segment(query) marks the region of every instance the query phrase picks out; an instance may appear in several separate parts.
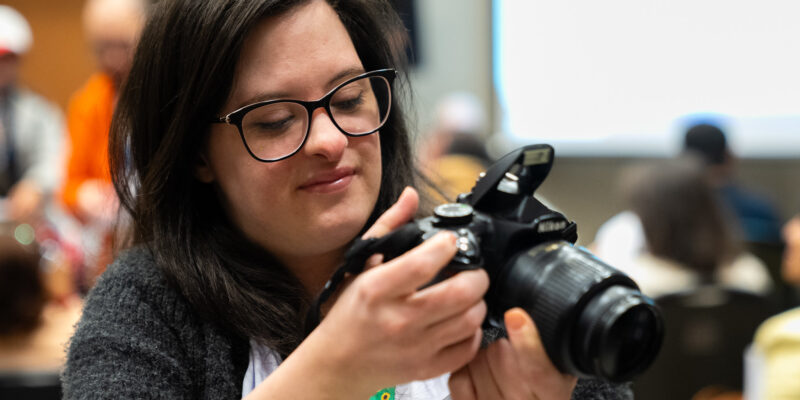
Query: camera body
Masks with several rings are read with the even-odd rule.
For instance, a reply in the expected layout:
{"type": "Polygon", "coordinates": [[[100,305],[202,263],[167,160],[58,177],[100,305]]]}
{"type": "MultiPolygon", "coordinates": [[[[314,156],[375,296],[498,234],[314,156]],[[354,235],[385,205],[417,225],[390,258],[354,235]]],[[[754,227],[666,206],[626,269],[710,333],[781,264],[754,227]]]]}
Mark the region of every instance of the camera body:
{"type": "Polygon", "coordinates": [[[658,352],[663,336],[663,320],[653,301],[639,292],[637,285],[626,275],[602,262],[586,250],[573,245],[577,239],[577,226],[562,214],[550,209],[534,197],[533,193],[545,179],[553,164],[553,149],[547,144],[524,146],[504,157],[483,173],[470,193],[460,195],[457,202],[437,206],[432,216],[410,222],[420,233],[416,240],[404,245],[410,248],[443,230],[453,231],[457,236],[457,254],[430,284],[434,284],[461,271],[482,268],[489,274],[491,284],[485,298],[488,308],[486,323],[502,328],[504,312],[513,307],[522,307],[530,314],[536,323],[547,354],[556,367],[563,372],[584,377],[598,377],[617,382],[628,380],[651,364],[658,352]]]}

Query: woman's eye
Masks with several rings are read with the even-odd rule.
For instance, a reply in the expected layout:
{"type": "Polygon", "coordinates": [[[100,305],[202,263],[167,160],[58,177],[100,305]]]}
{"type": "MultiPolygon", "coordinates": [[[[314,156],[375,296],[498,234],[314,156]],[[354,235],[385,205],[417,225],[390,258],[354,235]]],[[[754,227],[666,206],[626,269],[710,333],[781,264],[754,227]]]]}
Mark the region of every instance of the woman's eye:
{"type": "Polygon", "coordinates": [[[343,99],[337,99],[331,103],[331,107],[332,107],[339,111],[352,111],[358,109],[364,102],[363,94],[359,93],[358,95],[343,99]]]}
{"type": "Polygon", "coordinates": [[[289,116],[283,119],[273,120],[267,120],[255,121],[251,124],[250,128],[265,132],[280,131],[286,129],[291,125],[294,116],[289,116]]]}

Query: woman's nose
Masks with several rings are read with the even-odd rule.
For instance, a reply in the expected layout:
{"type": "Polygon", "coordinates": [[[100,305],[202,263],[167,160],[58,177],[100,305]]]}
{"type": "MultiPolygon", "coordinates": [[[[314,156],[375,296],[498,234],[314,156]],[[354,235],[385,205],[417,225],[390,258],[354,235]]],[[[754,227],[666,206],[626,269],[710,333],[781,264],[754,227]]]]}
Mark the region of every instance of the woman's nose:
{"type": "Polygon", "coordinates": [[[308,155],[324,157],[329,160],[337,160],[341,158],[344,151],[348,144],[348,137],[337,128],[324,108],[318,108],[312,113],[307,141],[304,146],[304,150],[308,155]]]}

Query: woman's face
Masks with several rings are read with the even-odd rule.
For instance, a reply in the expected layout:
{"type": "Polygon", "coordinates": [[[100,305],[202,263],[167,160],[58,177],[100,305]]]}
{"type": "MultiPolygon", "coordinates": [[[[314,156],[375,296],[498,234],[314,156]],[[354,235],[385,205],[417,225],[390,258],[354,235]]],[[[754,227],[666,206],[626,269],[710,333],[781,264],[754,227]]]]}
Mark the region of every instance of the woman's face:
{"type": "MultiPolygon", "coordinates": [[[[291,157],[272,163],[261,163],[248,154],[235,126],[217,123],[212,126],[202,165],[198,166],[197,175],[200,180],[217,184],[229,216],[246,235],[275,255],[296,273],[304,274],[300,269],[320,270],[319,264],[337,262],[346,244],[355,237],[365,224],[377,200],[381,177],[381,157],[378,133],[360,137],[347,137],[336,128],[322,107],[312,113],[309,135],[303,148],[291,157]]],[[[236,70],[232,91],[220,115],[224,115],[245,105],[263,100],[278,99],[316,100],[344,81],[365,71],[348,34],[335,12],[326,2],[316,0],[282,15],[262,20],[247,37],[236,70]]]]}

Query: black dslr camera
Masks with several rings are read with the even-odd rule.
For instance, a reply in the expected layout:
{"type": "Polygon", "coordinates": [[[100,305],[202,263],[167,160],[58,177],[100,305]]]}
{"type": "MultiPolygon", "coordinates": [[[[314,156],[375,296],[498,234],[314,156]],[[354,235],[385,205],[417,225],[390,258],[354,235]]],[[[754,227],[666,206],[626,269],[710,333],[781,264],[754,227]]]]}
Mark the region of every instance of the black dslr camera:
{"type": "Polygon", "coordinates": [[[530,145],[510,153],[489,168],[477,182],[470,193],[460,195],[457,203],[444,204],[435,208],[434,215],[414,222],[421,232],[420,241],[428,239],[441,229],[451,230],[457,234],[458,253],[435,280],[445,279],[461,270],[483,268],[489,273],[491,285],[485,297],[488,308],[487,323],[502,327],[504,312],[513,307],[522,307],[535,319],[547,354],[560,371],[579,376],[598,376],[611,381],[624,381],[641,372],[653,361],[660,347],[663,335],[662,316],[651,299],[643,295],[629,277],[604,263],[583,248],[572,246],[577,239],[577,226],[563,215],[548,208],[532,195],[547,176],[553,164],[553,149],[548,145],[530,145]]]}
{"type": "Polygon", "coordinates": [[[346,272],[357,273],[371,254],[383,252],[385,261],[399,255],[442,230],[451,230],[457,234],[457,253],[431,284],[449,277],[460,271],[482,268],[487,271],[491,283],[485,298],[488,308],[486,324],[502,328],[504,311],[514,307],[522,307],[533,317],[549,358],[560,371],[582,377],[597,377],[616,382],[626,381],[647,368],[657,355],[663,336],[663,320],[660,312],[651,299],[643,295],[629,277],[599,260],[585,249],[572,245],[577,239],[577,226],[563,215],[548,208],[532,195],[547,176],[553,164],[553,148],[547,144],[525,146],[503,157],[483,174],[470,193],[459,195],[458,202],[436,206],[433,216],[414,221],[382,238],[356,242],[346,255],[348,262],[334,276],[317,303],[324,302],[346,272]]]}

